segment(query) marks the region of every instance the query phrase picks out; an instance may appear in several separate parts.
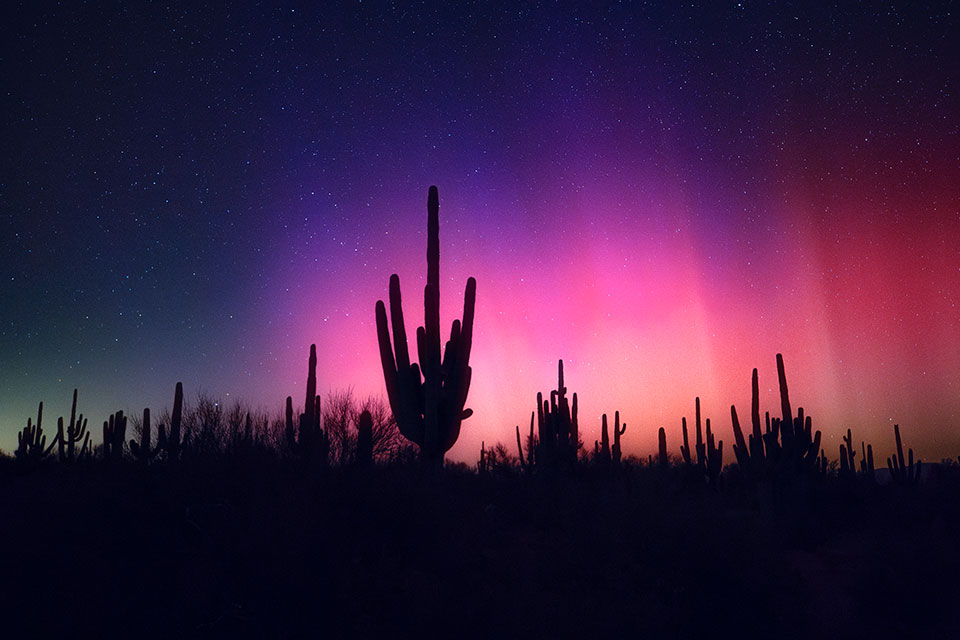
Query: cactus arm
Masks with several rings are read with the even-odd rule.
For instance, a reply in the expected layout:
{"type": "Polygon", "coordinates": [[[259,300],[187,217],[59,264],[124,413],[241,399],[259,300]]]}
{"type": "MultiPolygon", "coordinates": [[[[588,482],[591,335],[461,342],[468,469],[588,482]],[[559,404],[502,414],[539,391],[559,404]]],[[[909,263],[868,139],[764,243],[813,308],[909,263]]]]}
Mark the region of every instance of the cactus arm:
{"type": "Polygon", "coordinates": [[[379,299],[376,304],[376,322],[380,354],[388,400],[395,414],[398,404],[398,373],[393,350],[390,345],[390,339],[384,302],[379,299]]]}

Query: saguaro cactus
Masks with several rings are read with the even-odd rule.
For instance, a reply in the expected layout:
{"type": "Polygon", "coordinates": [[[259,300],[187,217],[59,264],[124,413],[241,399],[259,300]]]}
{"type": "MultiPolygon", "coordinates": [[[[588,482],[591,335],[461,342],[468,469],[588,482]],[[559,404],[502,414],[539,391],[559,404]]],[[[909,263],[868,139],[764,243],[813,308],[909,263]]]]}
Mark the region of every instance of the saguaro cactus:
{"type": "Polygon", "coordinates": [[[370,411],[364,410],[360,415],[357,422],[357,431],[356,462],[358,466],[370,466],[373,462],[373,421],[370,411]]]}
{"type": "Polygon", "coordinates": [[[919,459],[914,465],[914,455],[911,447],[908,451],[908,461],[905,462],[902,443],[900,434],[899,425],[895,423],[894,428],[897,451],[896,457],[888,457],[887,463],[889,471],[892,478],[896,483],[904,487],[913,487],[919,484],[922,466],[922,462],[919,459]]]}
{"type": "Polygon", "coordinates": [[[839,446],[840,456],[839,460],[840,464],[840,468],[839,472],[841,477],[852,478],[856,476],[856,469],[855,460],[856,452],[853,445],[851,429],[848,429],[846,435],[841,437],[845,444],[839,446]]]}
{"type": "Polygon", "coordinates": [[[667,468],[669,465],[669,457],[667,447],[665,430],[664,427],[660,427],[658,433],[658,459],[659,465],[663,468],[667,468]]]}
{"type": "Polygon", "coordinates": [[[599,442],[595,441],[595,451],[594,455],[598,462],[602,464],[608,464],[611,459],[611,454],[607,416],[604,412],[602,416],[601,438],[599,442]]]}
{"type": "Polygon", "coordinates": [[[37,462],[49,454],[57,442],[56,438],[50,445],[46,447],[46,437],[42,431],[42,423],[43,403],[39,402],[38,413],[36,425],[33,425],[29,417],[26,427],[18,433],[18,447],[15,453],[16,459],[25,462],[37,462]]]}
{"type": "Polygon", "coordinates": [[[175,395],[172,413],[170,419],[169,434],[162,423],[158,429],[158,447],[164,451],[164,456],[165,460],[170,461],[176,460],[180,452],[181,444],[181,432],[183,397],[183,388],[181,382],[177,382],[175,389],[175,395]]]}
{"type": "Polygon", "coordinates": [[[525,461],[523,450],[524,450],[519,429],[519,425],[516,426],[516,435],[520,465],[523,470],[529,472],[533,472],[536,464],[536,457],[535,453],[537,446],[537,441],[534,434],[534,426],[535,412],[531,412],[529,434],[527,437],[527,455],[525,461]]]}
{"type": "Polygon", "coordinates": [[[419,446],[424,462],[432,466],[442,466],[444,454],[453,446],[459,435],[462,421],[472,416],[472,409],[464,409],[471,378],[471,369],[468,365],[472,341],[476,288],[476,280],[471,277],[467,280],[464,302],[463,320],[454,320],[449,338],[441,354],[439,306],[439,204],[437,187],[431,185],[428,195],[427,283],[424,292],[425,322],[416,332],[419,364],[410,362],[401,302],[399,275],[392,274],[389,285],[390,319],[392,327],[392,346],[385,305],[382,300],[376,303],[376,320],[381,359],[389,402],[402,435],[419,446]]]}
{"type": "Polygon", "coordinates": [[[863,454],[860,463],[861,474],[870,482],[875,481],[875,471],[872,445],[866,444],[862,441],[861,444],[863,454]]]}
{"type": "Polygon", "coordinates": [[[722,470],[723,443],[720,439],[718,446],[711,429],[711,423],[708,417],[705,422],[706,428],[706,472],[711,481],[715,481],[719,476],[722,470]]]}
{"type": "Polygon", "coordinates": [[[150,412],[149,408],[145,408],[143,414],[143,419],[141,425],[140,441],[139,443],[134,439],[129,440],[129,447],[132,454],[140,461],[146,463],[161,451],[159,444],[156,448],[151,449],[151,435],[150,412]]]}
{"type": "Polygon", "coordinates": [[[320,405],[320,396],[316,395],[317,379],[317,363],[316,344],[311,344],[308,361],[308,370],[304,413],[299,415],[298,429],[295,430],[292,397],[288,396],[286,400],[285,415],[285,435],[291,450],[304,460],[317,462],[324,467],[328,462],[330,445],[328,436],[322,428],[322,417],[320,405]]]}
{"type": "Polygon", "coordinates": [[[109,460],[115,462],[122,460],[123,456],[123,449],[125,442],[125,436],[127,424],[127,418],[121,410],[115,414],[110,416],[108,421],[105,421],[103,425],[103,447],[104,457],[109,460]]]}
{"type": "Polygon", "coordinates": [[[614,465],[619,465],[622,456],[621,441],[621,436],[625,434],[626,430],[626,423],[620,424],[619,416],[619,412],[615,411],[615,420],[613,433],[614,439],[611,451],[612,461],[614,465]]]}
{"type": "Polygon", "coordinates": [[[776,354],[782,418],[771,418],[768,411],[765,416],[766,428],[762,434],[759,407],[759,390],[757,369],[753,369],[751,413],[753,432],[749,437],[749,447],[744,438],[735,407],[731,405],[731,417],[736,442],[734,449],[740,469],[746,476],[755,480],[772,477],[787,481],[792,477],[818,471],[822,465],[820,444],[821,431],[813,431],[810,416],[805,416],[801,406],[795,418],[792,413],[782,355],[776,354]]]}
{"type": "MultiPolygon", "coordinates": [[[[702,472],[706,473],[707,469],[707,450],[703,440],[703,431],[701,422],[700,403],[699,397],[695,397],[695,415],[696,437],[695,454],[696,452],[696,465],[702,472]]],[[[683,443],[681,446],[681,454],[686,465],[692,466],[693,464],[689,442],[686,418],[682,416],[682,429],[683,443]]]]}
{"type": "Polygon", "coordinates": [[[537,394],[538,444],[536,454],[538,467],[555,470],[560,468],[571,471],[575,468],[580,447],[578,421],[578,402],[577,393],[572,394],[572,404],[567,399],[563,373],[563,363],[561,359],[558,363],[558,388],[550,393],[550,401],[544,400],[542,392],[537,394]]]}
{"type": "Polygon", "coordinates": [[[480,454],[478,462],[478,475],[485,475],[488,469],[488,460],[485,448],[485,442],[482,440],[480,454]]]}
{"type": "Polygon", "coordinates": [[[74,389],[71,408],[70,423],[64,428],[63,417],[59,418],[57,439],[58,443],[58,456],[61,462],[73,462],[89,453],[89,433],[87,429],[88,420],[81,415],[77,416],[76,411],[78,390],[74,389]],[[78,451],[77,443],[82,443],[78,451]]]}

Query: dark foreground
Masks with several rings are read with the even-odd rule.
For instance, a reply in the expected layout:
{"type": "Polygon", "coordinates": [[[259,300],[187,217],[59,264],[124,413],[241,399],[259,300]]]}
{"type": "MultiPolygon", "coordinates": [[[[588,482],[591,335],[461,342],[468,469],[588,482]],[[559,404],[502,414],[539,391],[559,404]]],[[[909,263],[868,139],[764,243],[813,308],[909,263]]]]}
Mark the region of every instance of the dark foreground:
{"type": "Polygon", "coordinates": [[[642,635],[654,637],[909,637],[953,635],[960,621],[960,476],[948,471],[915,490],[830,482],[782,493],[725,486],[723,492],[686,483],[676,470],[628,468],[613,475],[585,472],[575,479],[483,476],[456,472],[427,477],[406,467],[318,472],[275,461],[242,464],[210,461],[169,467],[52,465],[25,473],[11,464],[0,469],[0,613],[5,637],[136,637],[208,635],[242,637],[341,636],[518,637],[642,635]]]}

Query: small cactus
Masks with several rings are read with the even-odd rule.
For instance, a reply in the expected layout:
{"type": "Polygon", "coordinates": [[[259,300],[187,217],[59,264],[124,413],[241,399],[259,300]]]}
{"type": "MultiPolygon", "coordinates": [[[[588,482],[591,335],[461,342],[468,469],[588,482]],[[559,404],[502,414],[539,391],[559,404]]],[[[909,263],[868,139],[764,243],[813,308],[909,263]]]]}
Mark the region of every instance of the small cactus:
{"type": "Polygon", "coordinates": [[[855,459],[856,453],[852,440],[852,434],[851,429],[848,429],[846,435],[841,437],[845,444],[840,445],[840,477],[853,478],[856,473],[855,459]]]}
{"type": "Polygon", "coordinates": [[[164,459],[168,461],[175,461],[178,457],[180,453],[182,443],[181,438],[181,433],[183,398],[183,388],[181,382],[177,382],[175,389],[175,395],[173,408],[170,420],[169,434],[161,424],[158,429],[158,446],[164,453],[164,459]]]}
{"type": "Polygon", "coordinates": [[[604,413],[602,417],[601,438],[599,443],[595,442],[595,456],[598,462],[604,465],[610,464],[611,458],[611,453],[607,415],[604,413]]]}
{"type": "Polygon", "coordinates": [[[356,462],[358,466],[366,467],[373,465],[373,423],[370,411],[365,410],[360,415],[357,422],[357,435],[356,462]]]}
{"type": "Polygon", "coordinates": [[[861,442],[862,452],[860,466],[861,474],[866,478],[868,482],[875,482],[875,471],[872,445],[864,445],[864,441],[861,442]]]}
{"type": "Polygon", "coordinates": [[[723,444],[723,440],[719,441],[719,445],[716,444],[711,428],[710,418],[705,421],[706,427],[706,472],[711,481],[714,482],[718,479],[722,470],[723,444]]]}
{"type": "Polygon", "coordinates": [[[526,460],[524,457],[524,448],[522,443],[518,424],[516,427],[516,436],[518,448],[519,460],[522,471],[531,472],[535,469],[536,457],[537,441],[534,434],[534,429],[535,411],[531,415],[529,433],[527,437],[527,449],[526,460]]]}
{"type": "Polygon", "coordinates": [[[486,454],[485,446],[485,442],[481,441],[481,446],[480,455],[478,463],[478,473],[481,475],[485,475],[488,469],[488,460],[486,454]]]}
{"type": "Polygon", "coordinates": [[[614,437],[614,441],[611,450],[612,461],[614,465],[620,465],[622,455],[621,442],[621,436],[625,434],[626,430],[626,424],[620,424],[619,415],[618,410],[615,414],[615,420],[613,433],[614,437]]]}
{"type": "Polygon", "coordinates": [[[158,445],[155,449],[151,449],[151,435],[150,412],[149,408],[145,408],[143,414],[143,418],[141,426],[141,435],[139,444],[134,438],[129,441],[129,447],[132,454],[140,461],[146,463],[160,452],[162,448],[158,445]]]}
{"type": "Polygon", "coordinates": [[[665,429],[660,426],[658,434],[658,459],[659,465],[663,468],[669,467],[669,459],[667,447],[665,429]]]}

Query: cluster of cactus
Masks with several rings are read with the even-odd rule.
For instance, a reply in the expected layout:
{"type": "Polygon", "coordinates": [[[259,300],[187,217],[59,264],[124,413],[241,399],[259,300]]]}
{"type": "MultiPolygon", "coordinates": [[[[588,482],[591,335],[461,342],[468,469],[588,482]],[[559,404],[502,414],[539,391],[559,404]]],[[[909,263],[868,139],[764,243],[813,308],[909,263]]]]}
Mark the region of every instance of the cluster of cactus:
{"type": "MultiPolygon", "coordinates": [[[[707,478],[712,481],[716,481],[719,477],[722,470],[723,441],[716,442],[711,427],[711,422],[709,418],[705,420],[706,441],[704,441],[701,421],[700,400],[698,396],[695,400],[695,417],[696,439],[695,449],[696,459],[695,467],[707,478]]],[[[681,454],[685,465],[690,467],[694,466],[689,443],[686,417],[681,418],[683,443],[681,447],[681,454]]]]}
{"type": "Polygon", "coordinates": [[[320,405],[320,396],[316,394],[317,380],[316,372],[317,364],[316,345],[312,344],[310,348],[304,413],[299,415],[298,426],[295,430],[292,396],[286,397],[285,416],[285,433],[287,444],[294,453],[307,462],[314,462],[324,466],[329,462],[330,439],[323,429],[320,405]]]}
{"type": "Polygon", "coordinates": [[[73,393],[70,421],[65,427],[63,416],[58,419],[57,434],[49,445],[42,429],[43,403],[39,403],[37,419],[35,424],[28,418],[27,426],[18,433],[18,447],[15,451],[15,458],[24,462],[38,462],[50,454],[56,446],[59,462],[71,463],[91,455],[92,449],[87,428],[87,421],[81,413],[78,417],[76,413],[77,399],[77,389],[73,393]]]}
{"type": "Polygon", "coordinates": [[[607,415],[602,413],[601,437],[600,441],[595,441],[595,458],[602,464],[607,464],[611,463],[615,466],[619,465],[622,457],[621,442],[621,436],[626,432],[626,424],[621,425],[620,420],[619,411],[615,411],[615,416],[613,433],[614,437],[612,447],[610,442],[607,415]]]}
{"type": "Polygon", "coordinates": [[[918,460],[914,464],[914,455],[911,447],[908,451],[908,461],[905,463],[901,438],[898,424],[894,424],[894,430],[896,443],[897,453],[895,457],[888,457],[887,462],[891,477],[894,482],[900,486],[910,488],[918,485],[921,477],[922,462],[918,460]]]}
{"type": "Polygon", "coordinates": [[[103,423],[103,455],[105,459],[116,462],[122,459],[127,425],[128,420],[122,411],[118,411],[103,423]]]}
{"type": "Polygon", "coordinates": [[[753,369],[751,414],[753,431],[749,438],[749,445],[745,441],[738,418],[735,406],[731,406],[731,417],[735,438],[734,450],[741,472],[747,477],[757,479],[772,476],[783,478],[806,473],[825,472],[825,457],[820,449],[821,431],[813,432],[811,418],[804,415],[803,407],[799,408],[796,418],[792,414],[782,355],[776,354],[782,418],[771,418],[768,411],[765,416],[766,428],[762,433],[759,411],[759,390],[757,369],[753,369]]]}
{"type": "Polygon", "coordinates": [[[578,402],[576,392],[572,397],[572,405],[567,399],[563,376],[563,360],[558,363],[558,388],[550,393],[549,401],[544,400],[541,392],[537,394],[538,443],[536,451],[537,468],[560,469],[571,471],[575,468],[580,447],[578,420],[578,402]]]}
{"type": "Polygon", "coordinates": [[[524,447],[521,440],[519,425],[516,426],[516,436],[520,465],[522,470],[531,474],[535,469],[536,465],[536,451],[538,443],[534,431],[534,424],[536,412],[531,412],[529,432],[526,438],[526,459],[524,456],[524,447]]]}
{"type": "Polygon", "coordinates": [[[467,280],[464,302],[463,320],[454,320],[449,338],[441,354],[439,306],[439,202],[437,188],[431,185],[428,196],[427,282],[424,293],[425,322],[416,332],[419,364],[410,362],[401,302],[399,275],[391,274],[389,286],[390,320],[392,327],[392,344],[385,306],[382,300],[376,303],[376,322],[381,360],[389,403],[401,434],[420,448],[422,460],[429,466],[441,467],[445,454],[458,439],[462,421],[472,416],[472,410],[464,408],[470,384],[472,370],[468,364],[471,349],[475,306],[476,282],[472,277],[467,280]]]}
{"type": "MultiPolygon", "coordinates": [[[[18,447],[14,454],[19,461],[38,461],[49,455],[56,447],[58,460],[66,464],[93,457],[93,445],[88,427],[88,419],[77,413],[77,389],[73,393],[69,423],[62,417],[58,418],[57,434],[49,445],[42,429],[43,403],[39,404],[36,425],[29,418],[27,425],[18,435],[18,447]]],[[[167,459],[176,459],[180,448],[180,428],[183,399],[182,385],[178,382],[176,392],[169,436],[161,424],[159,431],[159,444],[154,450],[150,448],[151,432],[149,409],[145,409],[140,442],[129,440],[130,450],[136,458],[146,461],[162,451],[167,459]]],[[[123,459],[125,437],[128,421],[122,410],[110,416],[103,424],[103,438],[102,455],[104,459],[115,461],[123,459]]]]}
{"type": "Polygon", "coordinates": [[[22,462],[39,462],[51,452],[56,443],[56,439],[47,447],[46,442],[46,437],[43,433],[42,426],[43,403],[39,402],[36,425],[28,417],[27,426],[18,433],[18,447],[15,452],[15,458],[22,462]]]}
{"type": "Polygon", "coordinates": [[[183,388],[181,382],[176,383],[173,409],[170,417],[169,432],[162,423],[158,428],[158,441],[156,447],[152,447],[152,438],[151,415],[149,408],[144,408],[139,442],[134,439],[129,440],[129,449],[135,458],[144,463],[148,462],[162,453],[164,460],[173,461],[178,458],[181,448],[181,433],[183,402],[183,388]]]}
{"type": "MultiPolygon", "coordinates": [[[[857,454],[853,441],[851,429],[848,429],[846,435],[842,436],[843,443],[839,448],[839,474],[841,478],[853,479],[857,477],[857,469],[855,458],[857,454]]],[[[859,464],[859,475],[869,482],[875,481],[875,470],[872,446],[861,441],[861,451],[862,455],[859,464]]]]}

